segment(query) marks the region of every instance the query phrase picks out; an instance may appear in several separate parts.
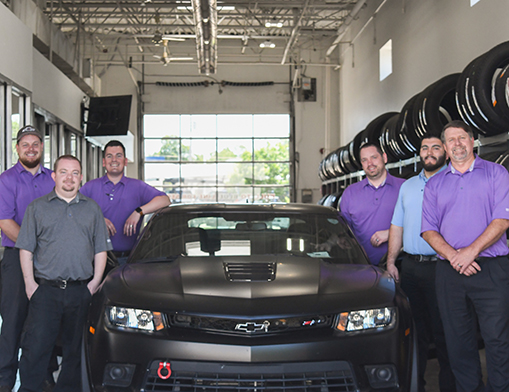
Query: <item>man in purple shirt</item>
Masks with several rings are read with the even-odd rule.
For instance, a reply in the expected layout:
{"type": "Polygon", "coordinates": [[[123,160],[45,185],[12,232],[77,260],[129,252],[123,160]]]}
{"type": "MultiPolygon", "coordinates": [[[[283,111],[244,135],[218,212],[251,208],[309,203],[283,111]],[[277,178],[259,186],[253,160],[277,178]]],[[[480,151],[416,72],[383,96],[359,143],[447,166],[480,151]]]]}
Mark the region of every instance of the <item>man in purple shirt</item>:
{"type": "Polygon", "coordinates": [[[151,213],[169,205],[170,201],[167,195],[142,181],[124,176],[124,169],[127,164],[127,159],[125,155],[125,148],[122,143],[116,140],[112,140],[106,144],[104,151],[103,164],[107,174],[102,177],[88,182],[79,191],[84,195],[91,198],[98,203],[102,210],[112,243],[114,253],[121,263],[125,262],[136,240],[136,235],[140,229],[143,215],[151,213]]]}
{"type": "Polygon", "coordinates": [[[470,127],[461,121],[453,121],[445,126],[441,137],[451,162],[446,169],[429,180],[424,193],[421,235],[433,248],[442,260],[436,265],[436,281],[437,297],[444,328],[451,366],[455,376],[458,391],[509,391],[509,263],[506,231],[509,227],[509,174],[503,166],[480,159],[473,152],[474,138],[470,127]],[[475,322],[476,314],[486,349],[488,385],[484,388],[478,351],[475,322]]]}
{"type": "Polygon", "coordinates": [[[340,203],[340,211],[352,229],[357,238],[365,250],[371,263],[377,266],[388,249],[387,242],[391,220],[401,185],[405,180],[391,175],[386,171],[387,155],[383,153],[378,145],[367,143],[360,148],[360,158],[362,167],[366,174],[366,179],[351,185],[344,191],[340,203]]]}
{"type": "Polygon", "coordinates": [[[52,171],[43,167],[40,163],[43,152],[43,136],[38,130],[31,126],[25,126],[18,132],[17,137],[16,149],[19,159],[15,166],[0,174],[0,225],[4,255],[1,265],[2,292],[1,296],[0,311],[2,318],[2,328],[0,336],[0,392],[10,392],[15,383],[18,366],[18,355],[22,328],[27,315],[28,301],[20,265],[19,250],[14,247],[27,206],[35,199],[51,192],[55,184],[51,176],[52,171]]]}

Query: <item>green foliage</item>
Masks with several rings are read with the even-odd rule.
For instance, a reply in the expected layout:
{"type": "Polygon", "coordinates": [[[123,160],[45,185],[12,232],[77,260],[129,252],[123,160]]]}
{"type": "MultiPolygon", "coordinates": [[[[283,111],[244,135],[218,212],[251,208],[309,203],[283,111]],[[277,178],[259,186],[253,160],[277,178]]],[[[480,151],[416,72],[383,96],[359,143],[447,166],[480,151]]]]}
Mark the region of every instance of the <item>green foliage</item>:
{"type": "MultiPolygon", "coordinates": [[[[274,145],[267,143],[266,147],[263,147],[254,151],[254,161],[260,162],[254,164],[254,174],[252,165],[238,164],[230,179],[230,183],[238,184],[242,183],[246,185],[288,185],[290,180],[290,166],[287,162],[289,159],[289,150],[288,141],[284,140],[274,145]]],[[[269,193],[279,197],[279,201],[288,201],[287,189],[274,187],[273,189],[269,188],[263,188],[261,192],[265,194],[269,193]]],[[[244,151],[241,157],[244,162],[251,162],[251,153],[248,151],[244,151]]]]}
{"type": "MultiPolygon", "coordinates": [[[[165,160],[174,161],[178,161],[179,159],[180,139],[161,139],[162,145],[160,151],[154,154],[154,156],[160,156],[165,158],[165,160]]],[[[189,146],[182,145],[182,156],[181,161],[190,161],[189,156],[190,150],[189,146]]]]}
{"type": "MultiPolygon", "coordinates": [[[[257,198],[266,201],[289,201],[288,188],[279,186],[287,186],[290,182],[289,141],[285,139],[273,144],[269,142],[263,147],[255,150],[253,155],[250,150],[244,149],[240,156],[227,147],[218,152],[211,152],[207,161],[212,162],[216,161],[225,162],[232,160],[240,160],[246,163],[237,163],[233,172],[224,182],[229,185],[266,185],[256,189],[257,198]]],[[[205,162],[204,155],[192,154],[189,146],[181,144],[179,139],[166,138],[162,140],[161,150],[153,155],[160,156],[169,161],[178,161],[180,156],[180,161],[190,161],[205,162]]],[[[232,188],[230,192],[234,193],[238,191],[232,188]]]]}

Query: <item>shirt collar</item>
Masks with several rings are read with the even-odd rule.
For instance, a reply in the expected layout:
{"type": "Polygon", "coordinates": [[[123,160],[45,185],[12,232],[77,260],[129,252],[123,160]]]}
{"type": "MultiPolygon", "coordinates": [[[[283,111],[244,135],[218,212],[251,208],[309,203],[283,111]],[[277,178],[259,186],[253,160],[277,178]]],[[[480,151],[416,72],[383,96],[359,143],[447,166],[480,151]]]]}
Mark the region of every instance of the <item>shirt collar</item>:
{"type": "MultiPolygon", "coordinates": [[[[475,154],[475,158],[471,165],[467,171],[468,172],[472,172],[474,168],[475,165],[476,167],[477,168],[481,168],[482,164],[478,158],[477,154],[475,154]],[[477,166],[476,163],[476,162],[478,162],[477,166]]],[[[452,163],[449,163],[449,171],[453,174],[460,173],[453,167],[452,163]]]]}
{"type": "MultiPolygon", "coordinates": [[[[14,167],[15,167],[18,172],[18,173],[25,172],[29,173],[29,171],[23,166],[19,160],[18,161],[14,167]]],[[[34,177],[42,173],[44,173],[46,174],[50,172],[49,169],[45,168],[44,166],[40,164],[38,170],[34,176],[34,177]]]]}
{"type": "MultiPolygon", "coordinates": [[[[106,184],[110,183],[113,184],[113,182],[109,179],[107,174],[106,173],[103,177],[103,183],[106,184]]],[[[121,184],[125,185],[124,181],[125,175],[122,175],[122,177],[116,185],[120,183],[123,183],[121,184]]]]}
{"type": "Polygon", "coordinates": [[[425,183],[427,183],[428,180],[437,174],[447,169],[447,165],[443,165],[438,171],[428,178],[426,177],[424,173],[424,169],[423,168],[419,174],[419,178],[425,183]]]}
{"type": "MultiPolygon", "coordinates": [[[[69,204],[77,204],[81,201],[86,201],[86,198],[79,192],[78,192],[75,198],[68,203],[69,204]]],[[[56,194],[55,189],[54,187],[53,189],[47,196],[47,200],[50,201],[56,199],[62,200],[63,201],[67,203],[66,201],[62,199],[56,194]]]]}
{"type": "Polygon", "coordinates": [[[386,185],[386,184],[391,185],[393,185],[393,179],[391,175],[386,171],[386,177],[382,183],[377,187],[376,187],[371,183],[367,177],[365,179],[366,181],[365,186],[370,186],[375,189],[378,189],[386,185]]]}

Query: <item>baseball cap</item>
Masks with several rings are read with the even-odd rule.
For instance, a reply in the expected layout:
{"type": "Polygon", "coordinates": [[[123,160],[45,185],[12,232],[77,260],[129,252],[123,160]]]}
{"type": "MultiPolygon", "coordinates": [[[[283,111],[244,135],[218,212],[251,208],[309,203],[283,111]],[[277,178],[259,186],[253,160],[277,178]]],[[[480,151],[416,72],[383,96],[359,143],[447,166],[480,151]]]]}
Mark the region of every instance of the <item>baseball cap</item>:
{"type": "Polygon", "coordinates": [[[43,138],[42,135],[37,129],[30,125],[27,125],[19,130],[17,134],[17,141],[18,143],[21,139],[21,138],[27,135],[33,135],[37,136],[42,142],[43,138]]]}

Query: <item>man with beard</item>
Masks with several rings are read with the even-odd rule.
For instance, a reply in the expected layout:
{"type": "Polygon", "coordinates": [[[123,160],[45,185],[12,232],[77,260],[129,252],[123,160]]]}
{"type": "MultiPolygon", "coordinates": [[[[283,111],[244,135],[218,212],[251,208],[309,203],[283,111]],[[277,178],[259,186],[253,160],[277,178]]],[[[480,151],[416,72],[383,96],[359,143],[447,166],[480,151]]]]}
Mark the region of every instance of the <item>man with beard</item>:
{"type": "Polygon", "coordinates": [[[509,174],[503,166],[483,160],[474,154],[474,138],[471,128],[461,121],[452,121],[444,127],[441,138],[451,162],[446,169],[429,180],[424,192],[421,235],[437,253],[440,259],[436,267],[436,284],[438,304],[443,323],[450,362],[456,381],[458,391],[489,391],[496,392],[509,391],[509,261],[506,231],[509,227],[509,174]],[[488,378],[486,389],[483,383],[476,336],[475,313],[479,322],[481,334],[485,343],[488,378]]]}
{"type": "Polygon", "coordinates": [[[423,168],[419,175],[412,177],[401,186],[392,219],[389,234],[387,265],[387,270],[397,282],[400,278],[399,273],[395,263],[402,247],[404,252],[401,261],[401,287],[409,299],[417,332],[418,344],[418,392],[425,392],[425,383],[424,376],[426,368],[430,340],[434,342],[440,367],[439,384],[441,392],[455,392],[455,382],[448,359],[444,333],[437,302],[435,287],[435,271],[437,259],[436,252],[420,236],[421,228],[422,206],[424,189],[429,179],[439,172],[443,171],[446,157],[443,144],[439,138],[431,135],[425,135],[421,141],[420,156],[423,168]]]}
{"type": "Polygon", "coordinates": [[[111,249],[111,243],[100,207],[93,201],[78,192],[82,178],[80,161],[72,155],[63,155],[56,160],[52,177],[55,182],[54,191],[33,201],[27,208],[15,246],[20,249],[20,258],[26,293],[29,299],[29,313],[23,330],[20,369],[21,386],[18,392],[41,392],[46,371],[56,339],[61,333],[62,353],[62,367],[54,389],[60,392],[75,392],[81,390],[81,338],[91,297],[96,291],[102,279],[106,263],[106,252],[111,249]]]}
{"type": "Polygon", "coordinates": [[[151,213],[169,205],[170,201],[167,195],[142,181],[137,179],[130,178],[124,175],[124,170],[127,164],[124,145],[119,140],[112,140],[105,145],[103,156],[103,165],[106,171],[104,176],[86,183],[81,190],[82,194],[91,198],[98,203],[105,217],[105,221],[112,241],[113,252],[121,264],[125,263],[130,252],[133,247],[141,227],[143,215],[151,213]]]}
{"type": "Polygon", "coordinates": [[[18,249],[14,248],[26,208],[33,200],[46,194],[54,188],[54,182],[51,176],[51,170],[44,168],[40,163],[43,152],[43,136],[38,130],[31,126],[24,126],[17,134],[16,150],[20,160],[11,168],[0,174],[0,226],[2,237],[2,244],[5,249],[1,267],[2,290],[0,308],[0,313],[2,317],[2,328],[0,336],[0,392],[10,392],[15,383],[18,366],[18,357],[20,338],[27,313],[28,303],[20,265],[18,249]]]}
{"type": "Polygon", "coordinates": [[[404,180],[390,175],[385,168],[387,157],[376,144],[368,143],[362,146],[359,153],[362,167],[366,174],[366,178],[360,182],[350,185],[344,192],[340,201],[340,210],[342,214],[365,250],[371,263],[377,266],[387,251],[387,245],[390,224],[399,190],[404,180]]]}

